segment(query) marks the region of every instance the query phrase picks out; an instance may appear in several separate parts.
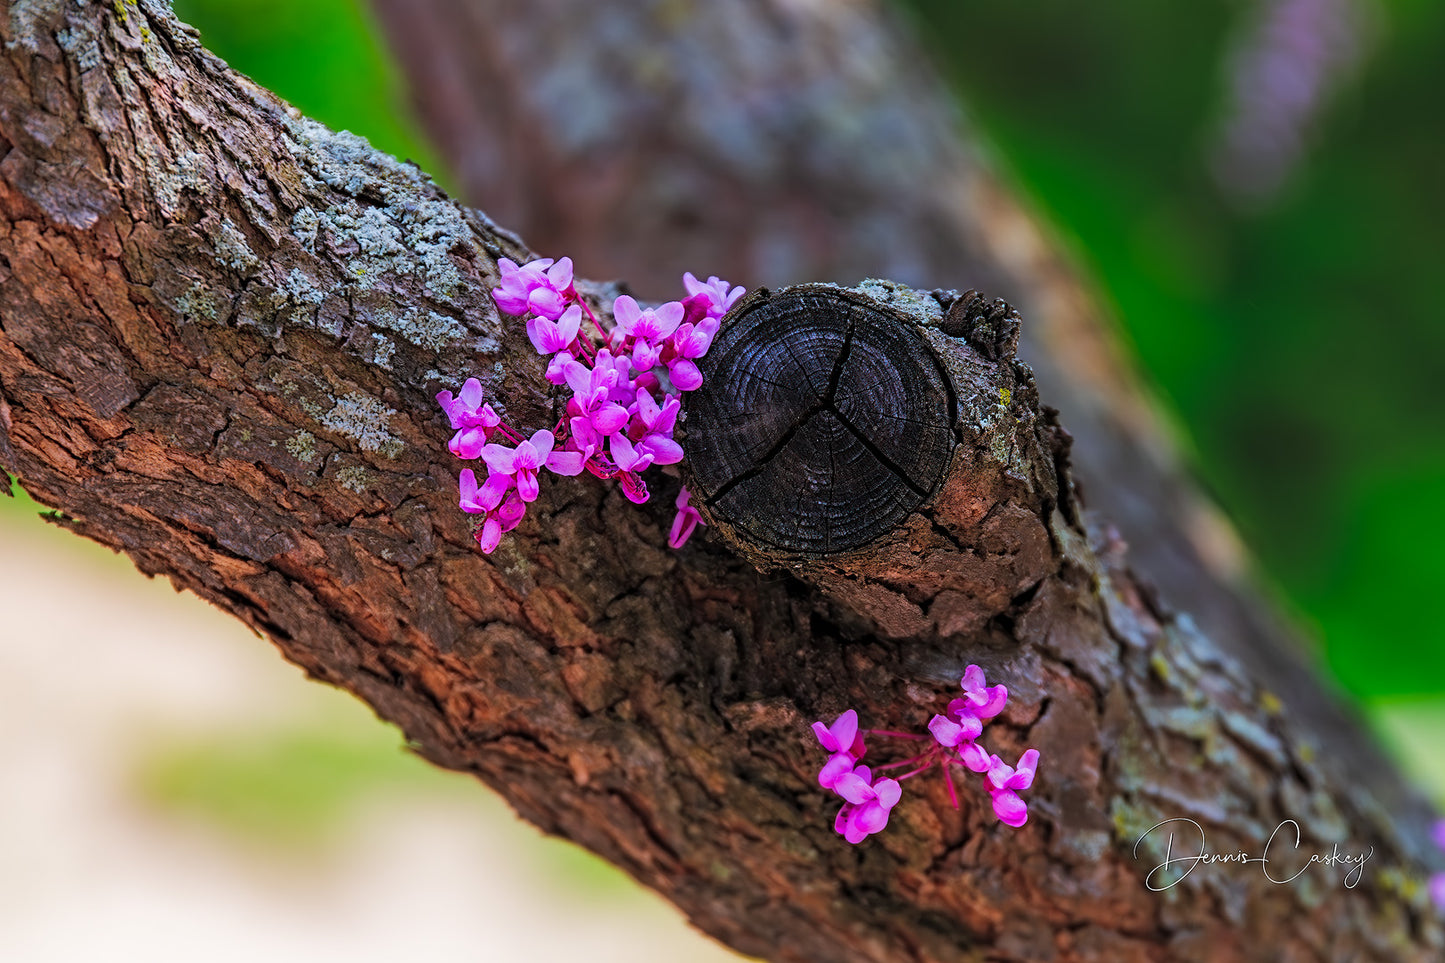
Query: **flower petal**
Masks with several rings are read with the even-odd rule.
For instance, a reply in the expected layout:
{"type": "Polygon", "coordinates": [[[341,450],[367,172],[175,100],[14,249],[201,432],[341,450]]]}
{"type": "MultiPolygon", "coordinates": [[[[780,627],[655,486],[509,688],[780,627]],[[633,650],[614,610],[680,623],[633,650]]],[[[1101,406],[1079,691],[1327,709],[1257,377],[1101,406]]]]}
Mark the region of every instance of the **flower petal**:
{"type": "Polygon", "coordinates": [[[539,485],[536,473],[532,470],[521,469],[516,474],[516,483],[518,492],[522,500],[529,503],[536,500],[539,494],[539,485]]]}
{"type": "Polygon", "coordinates": [[[604,435],[611,435],[620,431],[628,424],[629,416],[626,409],[617,404],[609,402],[604,404],[591,415],[591,423],[598,433],[604,435]]]}
{"type": "Polygon", "coordinates": [[[515,474],[516,468],[516,450],[494,443],[485,445],[480,451],[480,455],[492,472],[510,475],[515,474]]]}
{"type": "Polygon", "coordinates": [[[484,523],[481,530],[477,533],[477,539],[480,549],[486,554],[491,554],[499,544],[502,533],[500,521],[493,517],[488,517],[484,523]]]}
{"type": "Polygon", "coordinates": [[[845,753],[836,753],[830,757],[819,772],[818,781],[823,788],[831,789],[839,778],[851,772],[855,763],[852,757],[845,753]]]}
{"type": "Polygon", "coordinates": [[[581,473],[586,459],[581,452],[569,451],[555,451],[546,458],[546,467],[554,473],[563,476],[575,476],[581,473]]]}
{"type": "Polygon", "coordinates": [[[834,737],[840,749],[845,750],[852,745],[858,731],[858,718],[855,710],[849,709],[839,715],[829,730],[834,737]]]}
{"type": "Polygon", "coordinates": [[[833,784],[833,790],[840,796],[856,805],[860,805],[874,798],[874,792],[866,779],[859,775],[856,769],[838,777],[833,784]]]}
{"type": "Polygon", "coordinates": [[[670,378],[674,386],[680,391],[693,391],[700,387],[704,380],[700,370],[695,363],[685,358],[676,358],[668,366],[670,378]]]}
{"type": "Polygon", "coordinates": [[[1014,828],[1019,828],[1027,822],[1028,816],[1027,805],[1017,794],[1010,790],[1002,790],[991,794],[993,809],[1000,821],[1014,828]]]}

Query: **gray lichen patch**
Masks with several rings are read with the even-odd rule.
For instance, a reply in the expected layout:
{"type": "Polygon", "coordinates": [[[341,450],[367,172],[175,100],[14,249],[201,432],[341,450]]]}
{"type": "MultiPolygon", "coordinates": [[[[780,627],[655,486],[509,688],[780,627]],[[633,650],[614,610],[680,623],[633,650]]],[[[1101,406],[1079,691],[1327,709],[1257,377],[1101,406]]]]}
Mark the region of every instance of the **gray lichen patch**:
{"type": "Polygon", "coordinates": [[[171,301],[171,306],[183,320],[196,320],[215,321],[219,315],[221,303],[214,291],[198,282],[192,284],[171,301]]]}
{"type": "Polygon", "coordinates": [[[358,306],[357,319],[372,327],[392,332],[407,342],[436,351],[442,351],[452,346],[454,342],[466,336],[467,332],[457,320],[432,310],[406,310],[399,313],[389,307],[366,308],[358,306]]]}
{"type": "Polygon", "coordinates": [[[336,480],[341,486],[357,494],[364,494],[368,491],[371,479],[371,473],[364,468],[357,466],[345,466],[336,471],[336,480]]]}
{"type": "Polygon", "coordinates": [[[929,292],[919,291],[894,281],[872,278],[860,282],[857,289],[881,303],[891,307],[907,316],[936,324],[943,320],[942,310],[937,300],[929,292]]]}
{"type": "Polygon", "coordinates": [[[285,447],[290,454],[299,461],[308,465],[314,462],[317,456],[315,435],[303,429],[286,440],[285,447]]]}
{"type": "Polygon", "coordinates": [[[336,401],[335,405],[320,418],[321,425],[328,430],[352,439],[365,451],[378,453],[395,460],[404,448],[403,441],[391,431],[389,420],[399,412],[384,405],[376,399],[359,392],[352,392],[336,401]]]}
{"type": "Polygon", "coordinates": [[[325,302],[325,293],[312,279],[299,269],[293,268],[283,280],[284,305],[288,309],[289,319],[297,323],[310,323],[315,316],[315,310],[325,302]]]}
{"type": "Polygon", "coordinates": [[[314,215],[316,232],[305,232],[315,240],[325,235],[338,254],[349,255],[348,274],[362,290],[372,287],[385,275],[420,277],[435,296],[446,299],[455,295],[463,280],[450,254],[453,249],[474,249],[476,242],[458,207],[434,194],[429,179],[417,169],[375,150],[365,139],[348,132],[334,132],[307,118],[290,118],[285,143],[312,180],[362,201],[311,212],[302,226],[308,228],[314,215]]]}
{"type": "Polygon", "coordinates": [[[230,219],[223,219],[210,235],[215,261],[222,266],[240,272],[247,272],[259,265],[260,261],[249,245],[243,232],[230,219]]]}

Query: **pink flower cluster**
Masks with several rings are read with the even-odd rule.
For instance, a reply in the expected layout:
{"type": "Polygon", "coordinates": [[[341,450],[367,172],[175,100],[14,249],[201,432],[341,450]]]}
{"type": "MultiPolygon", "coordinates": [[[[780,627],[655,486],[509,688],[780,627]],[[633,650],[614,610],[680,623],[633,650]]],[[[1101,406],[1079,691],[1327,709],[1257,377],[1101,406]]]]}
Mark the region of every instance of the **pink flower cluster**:
{"type": "MultiPolygon", "coordinates": [[[[472,468],[460,471],[460,508],[483,517],[475,535],[483,552],[492,553],[504,533],[517,526],[539,493],[539,471],[574,477],[585,470],[602,479],[617,479],[624,494],[636,504],[650,497],[640,474],[651,466],[677,464],[684,454],[673,435],[680,407],[680,392],[695,390],[703,382],[696,361],[707,353],[723,316],[744,292],[715,277],[701,283],[690,273],[683,276],[688,297],[645,310],[630,295],[613,301],[613,327],[607,331],[575,288],[570,258],[536,260],[520,266],[505,258],[500,260],[501,285],[493,291],[493,300],[503,312],[526,318],[526,332],[536,351],[547,359],[546,380],[568,391],[564,415],[551,430],[539,430],[526,437],[508,426],[484,399],[481,381],[469,378],[455,397],[450,390],[436,395],[455,432],[448,447],[459,459],[483,459],[488,475],[480,485],[472,468]],[[583,329],[584,314],[591,330],[583,329]]],[[[678,549],[702,521],[684,487],[676,502],[678,512],[668,543],[678,549]]]]}
{"type": "Polygon", "coordinates": [[[818,775],[819,784],[845,800],[835,822],[835,830],[855,844],[886,827],[890,811],[901,797],[901,782],[937,765],[941,768],[953,805],[958,808],[958,799],[949,766],[958,765],[983,776],[983,787],[989,794],[995,815],[1005,824],[1015,828],[1025,825],[1028,817],[1027,805],[1019,794],[1031,786],[1038,766],[1039,750],[1025,750],[1014,767],[976,744],[986,721],[998,715],[1007,703],[1007,690],[1003,685],[987,686],[981,667],[969,664],[961,681],[964,696],[950,702],[945,713],[933,716],[927,726],[930,736],[877,730],[870,734],[896,738],[929,741],[928,748],[914,756],[878,767],[878,771],[907,766],[914,767],[899,777],[874,777],[872,769],[858,764],[867,751],[855,710],[844,711],[830,727],[821,722],[812,725],[817,738],[830,755],[818,775]]]}

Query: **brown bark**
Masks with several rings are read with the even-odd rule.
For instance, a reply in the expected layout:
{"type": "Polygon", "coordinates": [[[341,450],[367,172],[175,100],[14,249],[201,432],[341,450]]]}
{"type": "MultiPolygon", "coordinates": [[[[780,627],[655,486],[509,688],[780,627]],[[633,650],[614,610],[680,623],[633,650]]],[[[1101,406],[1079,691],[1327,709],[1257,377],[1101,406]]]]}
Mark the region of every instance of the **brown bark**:
{"type": "Polygon", "coordinates": [[[433,392],[474,373],[514,423],[547,425],[554,407],[526,338],[489,303],[498,256],[526,256],[517,239],[444,197],[420,172],[302,118],[209,55],[161,3],[0,2],[0,463],[75,531],[109,545],[245,620],[314,676],[358,693],[436,763],[478,775],[536,824],[595,849],[677,903],[703,929],[745,951],[780,960],[1433,959],[1445,940],[1417,885],[1422,867],[1370,794],[1371,779],[1338,780],[1320,765],[1302,730],[1186,619],[1169,614],[1131,575],[1107,529],[1083,529],[1056,426],[1008,346],[1009,311],[982,311],[884,284],[869,289],[920,328],[958,395],[960,444],[940,494],[862,561],[837,571],[864,586],[847,592],[820,570],[769,578],[712,539],[675,554],[663,547],[670,491],[639,509],[589,478],[552,480],[527,520],[489,560],[472,549],[433,392]],[[1030,825],[1016,833],[996,825],[975,793],[956,814],[935,785],[909,795],[886,834],[854,850],[831,833],[829,804],[812,779],[821,756],[805,724],[852,704],[873,728],[914,728],[945,699],[970,660],[1010,686],[1014,699],[989,734],[1010,758],[1028,743],[1045,752],[1030,825]],[[1280,818],[1299,819],[1307,851],[1374,846],[1370,869],[1353,891],[1321,873],[1278,887],[1254,873],[1205,866],[1162,895],[1150,892],[1130,847],[1154,821],[1183,814],[1206,825],[1213,850],[1258,849],[1280,818]],[[883,622],[875,597],[901,611],[947,611],[947,590],[904,571],[939,553],[1021,561],[959,576],[972,602],[963,621],[883,622]]]}
{"type": "MultiPolygon", "coordinates": [[[[1320,738],[1337,779],[1374,765],[1380,750],[1314,664],[1309,644],[1257,591],[1249,561],[1230,525],[1194,482],[1094,291],[987,162],[987,154],[910,37],[877,0],[801,4],[790,0],[528,0],[371,0],[411,84],[413,103],[468,202],[489,211],[548,256],[572,255],[590,276],[624,277],[644,292],[668,297],[682,271],[715,272],[748,286],[885,276],[919,287],[974,287],[1010,300],[1028,317],[1020,349],[1077,440],[1074,469],[1090,506],[1119,527],[1139,571],[1320,738]]],[[[1430,809],[1405,781],[1387,775],[1375,789],[1416,849],[1429,848],[1430,809]]]]}

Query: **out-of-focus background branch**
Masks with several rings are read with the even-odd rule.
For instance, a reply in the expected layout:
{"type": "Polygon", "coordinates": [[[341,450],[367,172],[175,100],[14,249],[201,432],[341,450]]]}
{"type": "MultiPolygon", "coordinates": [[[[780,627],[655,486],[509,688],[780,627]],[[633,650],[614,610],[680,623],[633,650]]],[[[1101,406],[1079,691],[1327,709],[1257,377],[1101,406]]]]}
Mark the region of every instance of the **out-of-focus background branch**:
{"type": "MultiPolygon", "coordinates": [[[[1436,547],[1445,539],[1445,392],[1441,386],[1445,190],[1438,181],[1445,138],[1434,97],[1445,84],[1445,9],[1411,0],[1267,0],[1209,7],[1122,0],[1102,8],[1045,0],[1019,4],[904,0],[897,5],[969,106],[970,149],[1052,225],[1052,244],[1094,279],[1086,292],[1112,311],[1173,420],[1175,436],[1261,561],[1261,579],[1314,635],[1323,659],[1438,799],[1445,798],[1445,637],[1429,604],[1445,570],[1436,547]]],[[[0,831],[0,931],[19,934],[22,960],[125,954],[168,960],[228,946],[239,960],[264,951],[300,958],[348,933],[348,956],[381,959],[425,933],[433,948],[481,958],[508,942],[529,959],[639,954],[653,943],[666,960],[726,955],[703,941],[654,936],[652,925],[689,938],[676,916],[567,844],[550,844],[398,749],[398,739],[340,696],[305,684],[258,641],[202,604],[135,578],[127,564],[33,521],[34,508],[0,499],[6,608],[35,614],[29,637],[0,640],[7,697],[0,701],[0,766],[8,791],[0,831]]],[[[319,119],[421,163],[462,194],[486,180],[440,160],[488,147],[424,143],[381,33],[359,0],[177,0],[177,10],[225,60],[319,119]]],[[[691,270],[791,276],[798,252],[763,249],[691,270]]],[[[713,231],[737,214],[714,189],[690,197],[687,178],[664,184],[713,231]]],[[[487,206],[508,227],[533,218],[529,242],[548,250],[548,212],[536,217],[502,197],[487,206]]],[[[647,277],[632,262],[596,260],[587,272],[623,274],[665,296],[668,276],[647,277]]],[[[495,181],[545,196],[544,172],[500,169],[495,181]]],[[[838,272],[908,273],[901,260],[843,264],[838,272]]],[[[988,288],[999,277],[933,276],[909,279],[988,288]]],[[[598,188],[620,179],[603,152],[595,159],[598,188]]],[[[881,246],[927,263],[914,237],[881,246]]],[[[832,230],[859,226],[845,218],[815,228],[823,249],[832,230]]],[[[624,66],[646,78],[646,55],[624,66]]]]}

